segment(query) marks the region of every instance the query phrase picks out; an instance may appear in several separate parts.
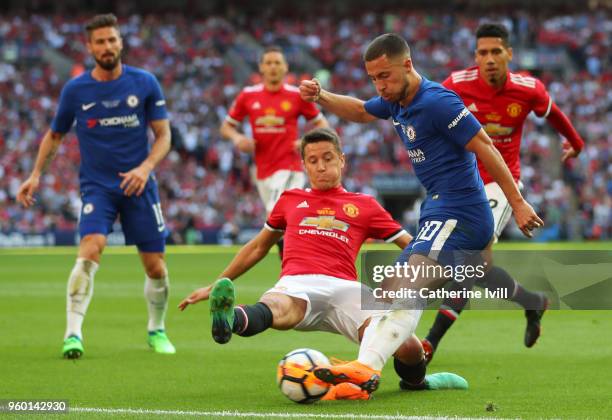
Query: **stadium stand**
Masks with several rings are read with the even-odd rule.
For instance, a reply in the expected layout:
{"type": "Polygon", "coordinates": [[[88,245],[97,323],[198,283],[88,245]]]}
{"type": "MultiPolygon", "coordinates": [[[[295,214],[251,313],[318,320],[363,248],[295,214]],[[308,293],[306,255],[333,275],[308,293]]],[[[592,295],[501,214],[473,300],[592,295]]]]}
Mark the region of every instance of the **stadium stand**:
{"type": "MultiPolygon", "coordinates": [[[[173,149],[156,171],[165,215],[173,243],[230,242],[241,239],[241,233],[262,225],[265,214],[250,177],[250,157],[236,152],[229,143],[223,142],[217,130],[230,104],[243,85],[257,82],[256,61],[263,45],[280,44],[285,50],[291,66],[290,83],[314,75],[335,91],[365,98],[375,93],[365,74],[361,57],[362,47],[368,40],[385,31],[399,32],[409,40],[420,71],[432,80],[441,81],[452,71],[473,63],[473,31],[484,18],[469,13],[435,14],[416,11],[402,13],[380,12],[340,18],[331,13],[304,20],[265,13],[247,14],[236,11],[223,17],[189,18],[182,14],[132,15],[121,20],[125,47],[124,62],[143,67],[155,73],[162,84],[167,98],[173,132],[173,149]]],[[[604,10],[555,16],[543,16],[515,10],[503,20],[511,29],[515,54],[514,69],[525,69],[540,77],[586,141],[584,153],[564,166],[560,162],[560,140],[541,119],[528,119],[523,140],[523,180],[528,200],[548,224],[538,239],[612,239],[612,133],[612,76],[609,53],[612,21],[604,10]]],[[[38,205],[25,211],[14,201],[17,189],[32,167],[40,138],[50,123],[62,85],[70,78],[92,65],[84,45],[83,18],[54,15],[33,15],[26,17],[8,14],[0,16],[0,233],[6,237],[15,232],[28,233],[73,232],[81,206],[77,187],[79,154],[74,134],[68,136],[51,169],[43,178],[38,205]]],[[[388,124],[356,125],[328,116],[343,138],[348,164],[345,179],[347,189],[377,194],[372,182],[375,175],[412,171],[407,154],[388,124]]],[[[413,226],[415,217],[407,207],[403,222],[413,226]]],[[[508,237],[518,233],[508,228],[508,237]]]]}

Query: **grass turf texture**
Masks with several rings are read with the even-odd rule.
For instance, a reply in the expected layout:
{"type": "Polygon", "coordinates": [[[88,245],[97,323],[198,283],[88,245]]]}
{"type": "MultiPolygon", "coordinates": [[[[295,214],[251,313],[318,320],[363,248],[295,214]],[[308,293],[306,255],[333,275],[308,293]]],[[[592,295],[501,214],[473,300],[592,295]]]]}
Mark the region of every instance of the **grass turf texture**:
{"type": "MultiPolygon", "coordinates": [[[[171,295],[167,323],[169,336],[178,349],[174,357],[150,353],[146,344],[146,308],[142,294],[144,275],[134,248],[108,248],[96,277],[94,295],[84,326],[85,356],[79,361],[61,359],[60,351],[65,321],[65,294],[66,280],[74,261],[76,250],[71,248],[23,250],[0,250],[0,399],[67,399],[72,407],[123,408],[212,412],[228,410],[241,412],[335,414],[491,417],[514,418],[612,418],[610,370],[612,363],[612,311],[550,311],[544,316],[542,338],[533,349],[525,349],[522,343],[525,322],[522,311],[466,311],[446,337],[429,368],[429,372],[450,371],[464,376],[470,383],[469,391],[400,392],[391,363],[384,369],[381,387],[373,400],[366,402],[330,402],[304,406],[288,401],[275,386],[275,366],[285,353],[299,347],[311,347],[333,356],[348,359],[356,358],[357,347],[342,337],[329,334],[269,331],[249,339],[236,336],[225,346],[216,345],[210,337],[208,303],[201,303],[181,313],[175,308],[179,301],[193,289],[212,282],[237,248],[205,247],[169,248],[167,257],[171,278],[171,295]]],[[[271,254],[248,274],[236,282],[238,303],[253,303],[279,277],[278,255],[271,254]]],[[[528,245],[538,249],[612,249],[611,243],[528,245]]],[[[427,310],[416,333],[424,336],[436,312],[427,310]]],[[[109,414],[77,412],[67,417],[105,417],[109,414]]],[[[526,249],[526,244],[500,244],[496,249],[526,249]]],[[[151,416],[122,413],[114,416],[146,419],[151,416]]]]}

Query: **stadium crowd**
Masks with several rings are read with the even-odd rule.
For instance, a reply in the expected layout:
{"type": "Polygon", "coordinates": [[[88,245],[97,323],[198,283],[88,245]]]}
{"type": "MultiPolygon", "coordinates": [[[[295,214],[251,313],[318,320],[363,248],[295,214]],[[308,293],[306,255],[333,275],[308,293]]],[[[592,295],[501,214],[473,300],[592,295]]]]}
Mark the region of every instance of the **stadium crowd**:
{"type": "MultiPolygon", "coordinates": [[[[125,47],[124,62],[149,69],[159,78],[167,98],[173,134],[173,149],[156,170],[165,217],[175,243],[198,243],[202,229],[219,228],[227,238],[234,239],[239,228],[261,226],[266,215],[250,177],[250,157],[234,150],[231,143],[222,141],[218,128],[228,108],[243,85],[257,82],[256,64],[261,45],[278,44],[285,49],[291,71],[288,81],[297,85],[300,79],[314,75],[333,90],[365,98],[375,93],[363,69],[361,56],[363,44],[384,31],[395,31],[408,38],[422,74],[441,83],[451,72],[473,63],[474,29],[482,19],[468,14],[435,14],[415,12],[400,14],[366,14],[350,17],[325,15],[306,20],[276,17],[266,14],[248,16],[234,13],[230,18],[215,16],[196,21],[181,15],[133,16],[121,21],[125,47]],[[246,67],[247,80],[240,80],[246,67]]],[[[522,178],[527,198],[547,223],[541,239],[612,239],[612,106],[612,75],[609,55],[612,21],[603,11],[553,17],[540,17],[520,11],[503,20],[512,30],[516,69],[531,63],[559,106],[568,115],[587,143],[580,157],[562,166],[560,160],[560,140],[548,127],[545,121],[529,118],[523,139],[522,178]]],[[[39,141],[53,116],[61,88],[69,76],[78,74],[92,65],[84,44],[82,25],[86,18],[35,15],[27,18],[6,15],[0,19],[0,230],[30,232],[75,228],[80,208],[78,187],[78,148],[74,134],[69,135],[49,171],[44,175],[37,205],[25,212],[14,200],[19,184],[31,170],[39,141]],[[70,68],[63,79],[57,69],[62,66],[70,68]]],[[[374,173],[412,172],[408,156],[389,124],[356,125],[327,116],[342,136],[348,164],[344,183],[349,190],[376,193],[371,186],[374,173]]]]}

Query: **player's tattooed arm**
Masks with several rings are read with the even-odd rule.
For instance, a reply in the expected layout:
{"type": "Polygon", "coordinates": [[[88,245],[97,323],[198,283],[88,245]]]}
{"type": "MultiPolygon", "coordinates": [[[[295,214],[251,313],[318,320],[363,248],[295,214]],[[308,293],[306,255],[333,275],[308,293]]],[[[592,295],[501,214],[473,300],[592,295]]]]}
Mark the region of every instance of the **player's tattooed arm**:
{"type": "Polygon", "coordinates": [[[126,196],[134,195],[139,196],[143,193],[149,178],[150,173],[167,154],[171,146],[171,137],[169,123],[167,119],[157,120],[151,122],[151,127],[154,133],[155,139],[148,157],[137,167],[127,172],[120,172],[119,176],[123,177],[120,186],[126,196]]]}
{"type": "Polygon", "coordinates": [[[54,132],[48,129],[41,142],[35,164],[30,177],[19,187],[16,200],[27,208],[34,204],[36,200],[34,199],[33,194],[38,190],[40,177],[43,172],[46,171],[55,157],[65,134],[54,132]]]}
{"type": "Polygon", "coordinates": [[[478,133],[467,143],[466,149],[476,154],[488,172],[498,184],[504,193],[513,210],[515,219],[518,226],[525,236],[532,238],[531,231],[536,228],[542,227],[544,223],[535,212],[531,206],[524,200],[511,173],[498,150],[494,146],[492,141],[483,129],[480,129],[478,133]]]}

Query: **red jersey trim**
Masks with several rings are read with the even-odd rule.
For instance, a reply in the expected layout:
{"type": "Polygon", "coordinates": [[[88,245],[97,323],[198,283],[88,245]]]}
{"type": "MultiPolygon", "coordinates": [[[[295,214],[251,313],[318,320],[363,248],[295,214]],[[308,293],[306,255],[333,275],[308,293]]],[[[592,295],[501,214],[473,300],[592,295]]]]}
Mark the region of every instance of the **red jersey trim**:
{"type": "Polygon", "coordinates": [[[394,241],[405,234],[407,234],[407,232],[403,229],[401,229],[399,230],[383,240],[387,243],[390,243],[394,241]]]}

